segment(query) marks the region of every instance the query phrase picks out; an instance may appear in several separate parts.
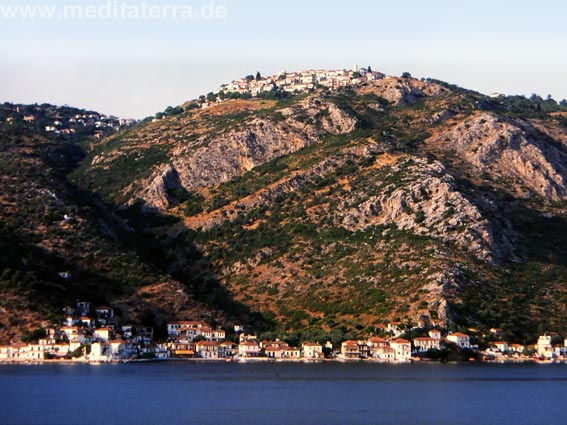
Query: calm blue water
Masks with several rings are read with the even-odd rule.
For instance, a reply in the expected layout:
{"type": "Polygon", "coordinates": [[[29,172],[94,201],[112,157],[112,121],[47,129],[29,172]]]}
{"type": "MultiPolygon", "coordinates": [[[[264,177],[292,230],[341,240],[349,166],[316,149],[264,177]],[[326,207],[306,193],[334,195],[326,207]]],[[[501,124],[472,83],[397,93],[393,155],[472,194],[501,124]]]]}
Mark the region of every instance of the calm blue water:
{"type": "Polygon", "coordinates": [[[567,424],[567,366],[435,365],[308,364],[230,364],[154,363],[149,364],[88,366],[84,365],[0,366],[0,424],[104,425],[119,424],[286,424],[365,424],[430,424],[434,425],[455,424],[567,424]]]}

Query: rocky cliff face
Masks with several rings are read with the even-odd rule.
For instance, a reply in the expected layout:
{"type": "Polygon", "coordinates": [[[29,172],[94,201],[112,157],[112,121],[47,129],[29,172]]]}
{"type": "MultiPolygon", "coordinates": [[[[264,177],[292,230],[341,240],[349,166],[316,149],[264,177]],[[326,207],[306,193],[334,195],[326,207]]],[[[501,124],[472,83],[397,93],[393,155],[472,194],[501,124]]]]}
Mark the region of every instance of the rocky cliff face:
{"type": "Polygon", "coordinates": [[[399,228],[453,243],[468,251],[481,260],[493,261],[495,257],[500,258],[508,252],[504,246],[499,245],[494,239],[491,223],[472,202],[456,189],[453,178],[440,162],[431,163],[421,158],[411,157],[395,163],[390,172],[394,175],[400,175],[400,184],[387,186],[381,195],[371,197],[356,209],[344,212],[344,222],[347,228],[354,230],[362,229],[376,223],[383,225],[394,224],[399,228]]]}
{"type": "Polygon", "coordinates": [[[369,85],[360,89],[360,92],[364,94],[374,94],[386,100],[396,106],[405,106],[410,105],[425,97],[434,97],[446,94],[448,90],[437,84],[427,83],[408,78],[387,77],[383,79],[376,81],[369,85]]]}
{"type": "Polygon", "coordinates": [[[165,164],[158,169],[154,176],[149,181],[145,190],[143,199],[150,205],[160,210],[166,210],[173,205],[169,195],[170,191],[183,187],[178,171],[172,164],[165,164]]]}
{"type": "MultiPolygon", "coordinates": [[[[383,165],[384,171],[400,181],[400,184],[382,185],[380,181],[376,183],[379,194],[370,197],[364,192],[351,191],[338,199],[338,205],[348,204],[356,206],[352,208],[339,206],[335,211],[335,224],[353,232],[362,231],[376,225],[394,225],[401,229],[435,238],[447,243],[452,243],[469,252],[480,260],[492,262],[504,258],[511,253],[510,235],[505,232],[499,239],[495,237],[493,229],[497,224],[491,223],[478,206],[456,189],[454,179],[440,162],[431,163],[419,157],[405,156],[398,159],[386,158],[387,165],[383,165]]],[[[192,227],[209,229],[222,223],[223,219],[233,220],[241,213],[267,207],[280,197],[302,190],[315,178],[325,178],[349,161],[361,161],[375,154],[379,151],[376,145],[370,145],[363,149],[347,149],[339,155],[326,159],[304,171],[296,173],[257,193],[240,200],[234,204],[230,204],[219,211],[193,221],[192,227]]]]}
{"type": "Polygon", "coordinates": [[[167,195],[168,190],[182,187],[187,190],[196,190],[217,185],[276,158],[294,153],[307,146],[320,141],[320,137],[326,134],[345,134],[354,130],[358,120],[320,96],[311,96],[294,106],[275,110],[274,116],[282,116],[283,120],[256,118],[251,120],[239,128],[224,132],[211,138],[203,137],[193,144],[180,148],[175,152],[170,164],[165,165],[154,173],[145,185],[147,189],[139,196],[146,201],[148,205],[160,208],[169,207],[171,203],[167,195]]]}
{"type": "Polygon", "coordinates": [[[509,183],[508,190],[528,196],[534,194],[548,200],[557,201],[566,199],[567,167],[567,155],[565,151],[550,142],[550,138],[542,134],[527,122],[510,120],[491,113],[480,113],[463,121],[430,141],[434,144],[440,144],[446,149],[453,151],[459,158],[477,169],[477,173],[486,173],[498,180],[504,180],[509,183]]]}

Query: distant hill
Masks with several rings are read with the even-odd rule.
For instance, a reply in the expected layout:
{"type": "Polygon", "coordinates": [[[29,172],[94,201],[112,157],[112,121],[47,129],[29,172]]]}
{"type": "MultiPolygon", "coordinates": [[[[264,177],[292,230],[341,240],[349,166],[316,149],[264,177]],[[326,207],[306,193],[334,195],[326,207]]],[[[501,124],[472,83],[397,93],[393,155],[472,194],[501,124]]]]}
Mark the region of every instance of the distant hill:
{"type": "Polygon", "coordinates": [[[169,317],[208,318],[226,326],[237,321],[263,332],[296,334],[297,338],[338,340],[372,332],[390,322],[418,322],[454,328],[503,329],[507,338],[531,338],[542,330],[567,332],[566,284],[567,108],[551,99],[497,96],[490,97],[439,81],[389,77],[376,73],[376,78],[337,88],[319,85],[284,94],[282,88],[265,95],[212,97],[190,102],[100,140],[90,138],[70,142],[32,133],[24,138],[4,132],[2,157],[4,187],[2,233],[4,247],[0,259],[11,271],[2,278],[7,300],[35,317],[49,309],[54,314],[67,299],[88,297],[123,307],[123,315],[158,324],[169,317]],[[34,275],[29,288],[19,288],[15,272],[34,275]],[[73,274],[72,282],[62,282],[56,273],[67,269],[73,274]],[[51,161],[62,148],[63,167],[51,161]],[[23,252],[37,252],[36,258],[23,252]]]}

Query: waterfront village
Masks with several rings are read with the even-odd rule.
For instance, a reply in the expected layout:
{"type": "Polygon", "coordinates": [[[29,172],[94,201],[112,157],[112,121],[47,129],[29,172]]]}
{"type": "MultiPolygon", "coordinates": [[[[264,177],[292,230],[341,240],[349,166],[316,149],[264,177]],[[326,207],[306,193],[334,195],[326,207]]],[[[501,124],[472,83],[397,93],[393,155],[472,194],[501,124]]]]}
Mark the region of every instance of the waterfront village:
{"type": "Polygon", "coordinates": [[[159,360],[172,360],[261,361],[319,361],[323,360],[393,362],[399,363],[440,358],[434,354],[450,348],[467,355],[467,359],[478,359],[501,362],[524,361],[562,362],[567,360],[567,339],[559,341],[559,336],[541,335],[535,345],[529,346],[497,340],[503,334],[501,329],[490,329],[490,342],[482,349],[471,343],[471,337],[465,333],[455,332],[444,335],[440,330],[425,327],[421,322],[412,328],[405,327],[400,323],[392,323],[384,326],[382,337],[372,336],[362,340],[346,340],[336,347],[331,343],[304,342],[299,346],[293,347],[279,339],[269,341],[247,332],[243,326],[235,325],[230,339],[225,330],[211,327],[200,321],[175,321],[167,324],[167,339],[160,341],[154,340],[154,329],[132,323],[119,324],[115,317],[113,308],[106,306],[94,307],[90,302],[77,302],[76,306],[64,308],[64,321],[59,326],[50,326],[43,322],[43,327],[23,337],[21,342],[0,346],[0,363],[42,362],[54,361],[100,363],[159,360]],[[421,335],[410,340],[403,337],[416,333],[421,335]]]}

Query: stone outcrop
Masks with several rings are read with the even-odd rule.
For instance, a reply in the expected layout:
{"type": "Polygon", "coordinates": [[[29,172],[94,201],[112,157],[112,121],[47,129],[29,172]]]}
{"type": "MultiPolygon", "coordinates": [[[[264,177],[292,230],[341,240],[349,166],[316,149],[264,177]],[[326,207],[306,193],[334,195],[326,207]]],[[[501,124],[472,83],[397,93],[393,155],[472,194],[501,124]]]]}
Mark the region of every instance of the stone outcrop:
{"type": "Polygon", "coordinates": [[[503,250],[495,240],[491,224],[483,215],[477,206],[456,189],[453,177],[449,175],[442,164],[438,162],[429,163],[423,159],[412,157],[410,161],[404,160],[391,169],[394,174],[403,171],[406,176],[398,185],[387,187],[382,195],[372,197],[356,208],[343,212],[343,225],[351,230],[359,230],[374,224],[395,224],[399,229],[410,230],[416,234],[425,235],[455,244],[472,253],[479,259],[491,261],[504,255],[503,250]]]}
{"type": "Polygon", "coordinates": [[[447,89],[437,84],[424,82],[408,78],[389,77],[378,80],[369,83],[367,87],[360,89],[360,93],[370,94],[374,94],[385,99],[396,106],[406,106],[414,103],[421,98],[428,97],[439,96],[447,92],[447,89]]]}
{"type": "Polygon", "coordinates": [[[311,96],[304,100],[297,106],[282,109],[280,113],[291,121],[293,126],[301,128],[312,136],[316,136],[321,130],[326,133],[336,135],[349,133],[355,129],[357,124],[357,120],[321,96],[311,96]],[[305,125],[306,119],[317,121],[319,125],[314,127],[305,125]],[[299,117],[304,117],[302,121],[298,121],[299,117]]]}
{"type": "Polygon", "coordinates": [[[443,326],[455,319],[454,314],[451,310],[451,304],[449,300],[453,301],[453,295],[461,286],[462,282],[462,271],[457,267],[449,267],[442,271],[436,272],[426,277],[426,283],[421,289],[427,294],[425,297],[429,305],[429,309],[435,311],[439,319],[439,323],[443,326]]]}
{"type": "Polygon", "coordinates": [[[202,138],[196,143],[179,149],[169,164],[158,169],[150,178],[144,186],[143,193],[137,195],[145,200],[149,206],[163,209],[169,207],[171,203],[167,196],[168,190],[180,187],[191,190],[214,186],[281,156],[290,154],[319,141],[320,136],[327,134],[345,134],[355,130],[358,121],[330,102],[318,96],[313,96],[306,99],[296,106],[282,109],[277,112],[283,116],[282,120],[255,118],[240,127],[218,135],[210,140],[202,138]]]}
{"type": "Polygon", "coordinates": [[[173,206],[173,204],[169,194],[170,191],[182,187],[181,181],[177,170],[170,164],[166,164],[160,168],[155,179],[153,179],[145,190],[146,199],[153,201],[150,204],[154,207],[163,210],[167,209],[173,206]]]}
{"type": "Polygon", "coordinates": [[[556,201],[567,199],[567,153],[557,144],[550,142],[549,137],[540,133],[526,122],[516,122],[499,117],[491,113],[481,113],[468,119],[429,141],[457,154],[459,159],[476,168],[479,173],[487,173],[496,181],[504,180],[513,185],[510,190],[528,195],[532,193],[549,200],[556,201]]]}

